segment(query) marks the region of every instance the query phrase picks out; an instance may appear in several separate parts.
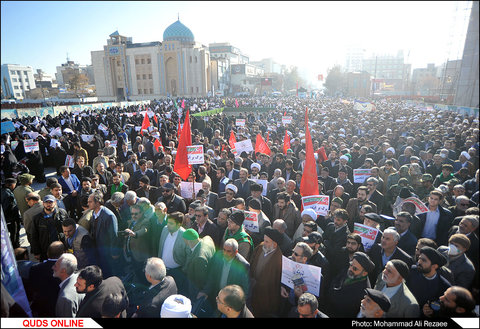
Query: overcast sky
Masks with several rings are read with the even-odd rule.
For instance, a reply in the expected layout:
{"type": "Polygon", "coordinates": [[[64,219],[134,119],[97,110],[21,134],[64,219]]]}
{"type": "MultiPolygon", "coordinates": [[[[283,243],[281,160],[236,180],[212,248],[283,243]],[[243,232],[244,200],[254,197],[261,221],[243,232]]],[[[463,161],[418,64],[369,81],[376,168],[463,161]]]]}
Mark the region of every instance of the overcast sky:
{"type": "Polygon", "coordinates": [[[225,2],[111,1],[68,1],[36,2],[1,1],[1,64],[20,64],[43,70],[49,74],[54,74],[56,66],[66,62],[67,54],[70,60],[80,64],[91,64],[91,51],[102,50],[110,33],[117,30],[123,35],[133,38],[133,42],[163,41],[163,31],[179,17],[181,22],[191,29],[197,42],[207,45],[214,42],[228,42],[242,51],[253,61],[270,58],[281,64],[296,65],[311,78],[324,73],[335,64],[344,65],[347,47],[356,46],[365,49],[367,56],[375,53],[396,55],[399,50],[404,50],[406,63],[411,63],[413,68],[424,67],[429,63],[441,64],[447,60],[461,58],[471,5],[471,2],[440,1],[413,2],[360,2],[297,2],[225,2]]]}

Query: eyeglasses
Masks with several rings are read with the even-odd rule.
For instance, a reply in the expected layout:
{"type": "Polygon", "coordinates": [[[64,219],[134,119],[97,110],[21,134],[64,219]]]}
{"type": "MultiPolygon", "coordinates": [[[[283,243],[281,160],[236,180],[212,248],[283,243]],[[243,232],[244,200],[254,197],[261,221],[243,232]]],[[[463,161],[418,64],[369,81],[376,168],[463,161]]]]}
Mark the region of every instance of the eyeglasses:
{"type": "Polygon", "coordinates": [[[293,254],[297,257],[299,257],[304,256],[297,253],[293,250],[292,251],[292,255],[293,254]]]}
{"type": "Polygon", "coordinates": [[[216,302],[222,304],[226,306],[228,306],[228,305],[221,301],[219,297],[220,296],[216,296],[216,302]]]}

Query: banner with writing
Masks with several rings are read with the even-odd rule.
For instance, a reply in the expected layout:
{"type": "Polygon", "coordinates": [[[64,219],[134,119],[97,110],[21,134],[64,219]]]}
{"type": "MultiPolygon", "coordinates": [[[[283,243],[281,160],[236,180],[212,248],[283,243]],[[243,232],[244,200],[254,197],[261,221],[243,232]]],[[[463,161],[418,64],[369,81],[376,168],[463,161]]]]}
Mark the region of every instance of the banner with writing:
{"type": "Polygon", "coordinates": [[[358,168],[360,169],[354,169],[353,172],[354,179],[354,183],[360,183],[360,184],[364,183],[367,178],[371,177],[371,169],[362,169],[358,168]]]}
{"type": "Polygon", "coordinates": [[[249,139],[235,143],[235,149],[238,155],[239,155],[244,151],[247,153],[253,151],[254,151],[251,140],[249,139]]]}
{"type": "Polygon", "coordinates": [[[236,119],[236,126],[243,127],[245,126],[245,121],[247,120],[243,119],[236,119]]]}
{"type": "Polygon", "coordinates": [[[202,189],[202,183],[182,182],[180,184],[180,188],[181,196],[186,199],[195,199],[195,197],[198,192],[198,191],[202,189]]]}
{"type": "Polygon", "coordinates": [[[302,199],[303,209],[307,209],[310,208],[314,210],[318,217],[318,215],[325,216],[328,214],[329,206],[329,196],[321,195],[311,195],[313,196],[308,196],[302,197],[302,199]]]}
{"type": "Polygon", "coordinates": [[[302,286],[305,292],[308,292],[318,297],[320,294],[320,290],[322,274],[321,267],[317,266],[299,263],[282,256],[282,271],[281,282],[292,289],[296,286],[302,286]]]}
{"type": "Polygon", "coordinates": [[[203,145],[190,145],[192,146],[187,146],[187,152],[188,164],[192,165],[195,164],[202,164],[206,161],[204,161],[204,156],[203,145]]]}
{"type": "Polygon", "coordinates": [[[23,141],[24,145],[25,152],[27,153],[37,151],[39,151],[39,142],[31,139],[27,139],[23,141]]]}
{"type": "Polygon", "coordinates": [[[65,166],[68,166],[70,168],[74,168],[74,160],[73,156],[69,155],[67,155],[66,158],[65,162],[65,166]]]}
{"type": "Polygon", "coordinates": [[[379,231],[378,229],[371,227],[358,223],[354,223],[354,232],[352,233],[358,233],[361,237],[362,243],[365,249],[369,250],[375,242],[377,236],[379,231]]]}

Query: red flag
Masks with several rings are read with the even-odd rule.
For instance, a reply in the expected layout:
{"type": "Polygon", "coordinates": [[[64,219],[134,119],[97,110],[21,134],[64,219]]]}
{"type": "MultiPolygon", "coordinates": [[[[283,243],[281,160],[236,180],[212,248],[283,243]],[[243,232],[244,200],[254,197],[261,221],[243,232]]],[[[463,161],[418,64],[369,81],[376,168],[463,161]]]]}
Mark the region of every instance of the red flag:
{"type": "Polygon", "coordinates": [[[156,122],[156,123],[158,127],[158,120],[156,115],[155,113],[153,117],[155,122],[156,122]]]}
{"type": "Polygon", "coordinates": [[[324,146],[322,146],[319,150],[319,162],[322,163],[322,162],[327,160],[328,159],[328,155],[327,157],[326,152],[324,146]]]}
{"type": "Polygon", "coordinates": [[[235,104],[238,109],[239,105],[239,104],[237,99],[235,99],[235,104]]]}
{"type": "Polygon", "coordinates": [[[258,133],[256,137],[255,150],[255,154],[259,153],[263,153],[269,155],[271,154],[271,150],[270,149],[264,140],[260,133],[258,133]]]}
{"type": "Polygon", "coordinates": [[[154,146],[157,152],[159,152],[159,149],[160,147],[163,153],[163,147],[158,138],[156,138],[154,144],[154,146]]]}
{"type": "Polygon", "coordinates": [[[143,137],[143,131],[144,129],[148,129],[149,126],[150,128],[150,122],[148,118],[147,112],[146,110],[145,115],[142,123],[141,130],[141,134],[143,137]]]}
{"type": "Polygon", "coordinates": [[[189,118],[189,109],[187,112],[185,119],[184,126],[181,133],[174,165],[174,172],[180,175],[183,180],[186,181],[192,170],[192,166],[188,164],[187,147],[192,144],[191,139],[191,132],[189,118]]]}
{"type": "Polygon", "coordinates": [[[301,181],[300,189],[300,193],[302,197],[306,196],[315,195],[319,195],[318,179],[314,154],[313,146],[308,124],[308,107],[306,110],[305,121],[306,133],[305,137],[306,145],[306,156],[304,168],[301,181]]]}
{"type": "Polygon", "coordinates": [[[229,144],[232,149],[234,149],[235,148],[236,138],[234,133],[232,129],[231,132],[229,139],[229,144]]]}
{"type": "Polygon", "coordinates": [[[284,138],[283,147],[284,154],[286,154],[288,149],[291,147],[290,142],[290,135],[289,137],[288,132],[289,131],[285,130],[285,134],[284,138]]]}

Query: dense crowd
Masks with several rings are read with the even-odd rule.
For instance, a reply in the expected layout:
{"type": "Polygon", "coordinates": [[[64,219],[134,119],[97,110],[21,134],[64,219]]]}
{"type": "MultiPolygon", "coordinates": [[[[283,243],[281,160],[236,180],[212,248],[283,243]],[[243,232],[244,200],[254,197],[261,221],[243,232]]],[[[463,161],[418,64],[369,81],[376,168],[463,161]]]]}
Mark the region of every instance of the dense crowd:
{"type": "Polygon", "coordinates": [[[387,99],[372,100],[373,110],[358,109],[351,100],[323,97],[302,99],[295,97],[254,97],[250,98],[158,99],[143,107],[132,106],[13,120],[17,131],[2,135],[2,206],[20,272],[34,317],[245,317],[424,318],[478,316],[474,310],[478,304],[479,118],[417,107],[406,102],[387,99]],[[307,108],[319,189],[317,194],[329,196],[328,212],[322,215],[303,204],[300,188],[307,156],[305,114],[307,108]],[[203,145],[205,163],[193,165],[187,180],[174,170],[179,141],[189,108],[192,145],[203,145]],[[281,278],[284,259],[321,268],[320,291],[310,292],[301,276],[287,285],[281,278]],[[251,139],[254,150],[258,134],[267,142],[266,152],[237,152],[230,141],[232,134],[237,142],[251,139]],[[202,118],[192,114],[220,107],[238,108],[234,115],[218,114],[202,118]],[[366,244],[358,227],[375,229],[374,243],[366,244]],[[245,224],[250,213],[255,213],[259,227],[251,232],[245,224]],[[38,140],[38,152],[24,149],[26,139],[38,140]],[[359,183],[355,169],[370,169],[370,176],[359,183]],[[20,247],[20,228],[26,232],[30,248],[20,247]],[[30,186],[35,181],[46,186],[37,192],[30,186]],[[45,168],[55,168],[56,174],[46,178],[45,168]],[[292,116],[291,124],[281,123],[285,116],[292,116]],[[238,119],[245,119],[245,126],[237,126],[238,119]],[[256,112],[250,108],[272,108],[256,112]],[[148,116],[149,128],[143,126],[148,116]],[[287,135],[291,145],[285,147],[287,135]]]}

